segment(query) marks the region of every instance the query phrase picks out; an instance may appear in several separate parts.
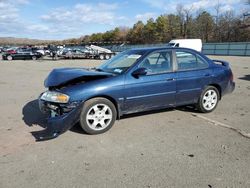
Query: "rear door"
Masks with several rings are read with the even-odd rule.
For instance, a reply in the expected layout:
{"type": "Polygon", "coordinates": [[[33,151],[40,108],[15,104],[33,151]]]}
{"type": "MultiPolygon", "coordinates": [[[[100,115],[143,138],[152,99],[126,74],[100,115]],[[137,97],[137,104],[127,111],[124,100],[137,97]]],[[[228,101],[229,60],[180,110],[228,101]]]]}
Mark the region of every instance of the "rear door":
{"type": "Polygon", "coordinates": [[[15,54],[13,54],[14,59],[21,60],[22,60],[24,55],[23,56],[23,51],[19,51],[15,54]]]}
{"type": "Polygon", "coordinates": [[[176,83],[175,79],[176,75],[173,71],[172,51],[169,50],[154,52],[147,56],[135,69],[141,67],[147,68],[148,72],[147,75],[141,76],[137,78],[133,77],[130,73],[126,76],[125,85],[125,111],[130,112],[135,112],[164,107],[170,106],[174,106],[175,104],[176,83]]]}
{"type": "Polygon", "coordinates": [[[177,75],[176,86],[177,90],[176,97],[176,105],[182,105],[196,103],[201,93],[203,88],[211,82],[212,75],[212,71],[209,67],[209,66],[208,62],[199,55],[194,52],[186,50],[178,49],[177,49],[175,54],[177,66],[177,75]]]}
{"type": "Polygon", "coordinates": [[[27,59],[31,59],[30,56],[30,51],[27,51],[26,49],[22,49],[18,51],[16,55],[15,53],[15,59],[23,60],[27,59]]]}
{"type": "Polygon", "coordinates": [[[33,52],[30,50],[25,50],[23,54],[23,59],[32,59],[33,52]]]}

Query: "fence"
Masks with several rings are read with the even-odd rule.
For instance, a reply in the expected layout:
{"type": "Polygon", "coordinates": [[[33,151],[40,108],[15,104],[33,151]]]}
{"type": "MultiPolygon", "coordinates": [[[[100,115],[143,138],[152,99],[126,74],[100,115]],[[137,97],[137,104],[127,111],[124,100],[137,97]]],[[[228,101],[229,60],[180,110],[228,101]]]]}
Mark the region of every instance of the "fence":
{"type": "Polygon", "coordinates": [[[209,55],[219,55],[244,56],[250,56],[250,42],[232,42],[230,43],[207,43],[203,44],[203,53],[209,55]]]}
{"type": "MultiPolygon", "coordinates": [[[[250,56],[250,42],[230,42],[228,43],[204,43],[203,46],[203,53],[207,55],[219,55],[238,56],[250,56]]],[[[156,47],[164,47],[168,45],[166,44],[151,44],[147,45],[128,45],[118,46],[120,45],[114,46],[104,46],[107,48],[111,49],[112,51],[119,52],[133,48],[137,48],[156,47]]]]}
{"type": "Polygon", "coordinates": [[[167,44],[145,44],[141,45],[125,45],[121,46],[117,45],[113,45],[105,46],[105,48],[107,48],[115,52],[120,52],[130,49],[136,48],[140,48],[155,47],[167,47],[167,44]]]}

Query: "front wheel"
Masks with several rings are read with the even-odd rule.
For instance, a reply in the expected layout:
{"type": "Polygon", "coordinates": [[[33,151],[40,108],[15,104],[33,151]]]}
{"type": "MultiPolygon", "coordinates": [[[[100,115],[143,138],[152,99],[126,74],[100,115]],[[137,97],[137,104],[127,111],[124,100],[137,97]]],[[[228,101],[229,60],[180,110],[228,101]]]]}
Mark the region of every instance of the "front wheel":
{"type": "Polygon", "coordinates": [[[212,112],[216,107],[218,103],[219,99],[219,94],[218,89],[212,86],[208,86],[202,93],[199,99],[197,106],[198,110],[204,113],[212,112]]]}
{"type": "Polygon", "coordinates": [[[37,57],[36,56],[32,56],[32,60],[37,60],[37,57]]]}
{"type": "Polygon", "coordinates": [[[85,102],[80,117],[80,124],[83,129],[86,133],[94,135],[94,134],[98,134],[103,133],[109,130],[113,125],[116,119],[117,115],[116,109],[113,103],[110,101],[104,98],[94,98],[85,102]]]}
{"type": "Polygon", "coordinates": [[[8,57],[7,55],[7,60],[9,61],[13,60],[13,58],[10,54],[8,57]]]}

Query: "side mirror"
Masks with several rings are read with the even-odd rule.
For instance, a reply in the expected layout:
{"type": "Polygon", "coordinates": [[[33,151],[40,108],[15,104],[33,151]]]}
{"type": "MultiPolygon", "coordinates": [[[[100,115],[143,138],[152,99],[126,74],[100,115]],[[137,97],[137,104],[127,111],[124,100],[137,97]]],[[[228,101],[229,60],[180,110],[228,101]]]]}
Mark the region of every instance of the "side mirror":
{"type": "Polygon", "coordinates": [[[142,67],[140,68],[139,68],[132,72],[132,76],[135,76],[133,77],[138,78],[140,76],[146,75],[147,73],[147,69],[142,67]]]}

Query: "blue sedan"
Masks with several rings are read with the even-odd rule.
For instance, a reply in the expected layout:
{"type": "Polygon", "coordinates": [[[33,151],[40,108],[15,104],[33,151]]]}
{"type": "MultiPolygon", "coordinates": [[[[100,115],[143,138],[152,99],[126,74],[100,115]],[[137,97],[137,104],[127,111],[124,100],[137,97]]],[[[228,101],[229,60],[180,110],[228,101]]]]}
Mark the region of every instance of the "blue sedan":
{"type": "Polygon", "coordinates": [[[84,131],[89,134],[97,134],[104,133],[112,127],[115,121],[125,114],[193,104],[200,111],[205,113],[212,112],[216,107],[219,101],[225,94],[230,93],[234,90],[235,86],[233,79],[233,75],[228,63],[224,61],[210,59],[204,55],[194,50],[182,48],[146,48],[144,49],[134,49],[123,52],[96,68],[91,69],[77,68],[65,68],[55,69],[49,74],[44,83],[47,90],[39,96],[39,104],[41,111],[49,115],[48,121],[48,125],[46,130],[47,134],[39,139],[47,139],[56,137],[70,128],[79,122],[84,131]]]}

